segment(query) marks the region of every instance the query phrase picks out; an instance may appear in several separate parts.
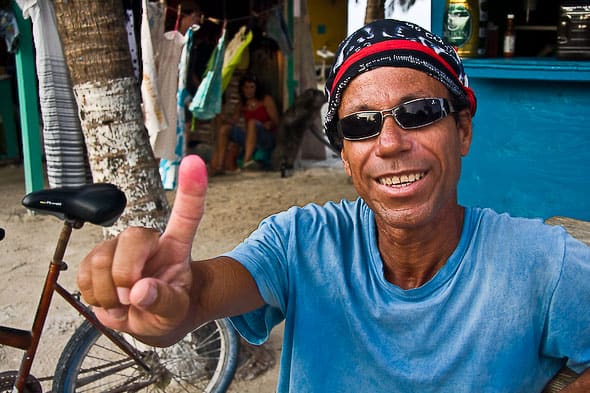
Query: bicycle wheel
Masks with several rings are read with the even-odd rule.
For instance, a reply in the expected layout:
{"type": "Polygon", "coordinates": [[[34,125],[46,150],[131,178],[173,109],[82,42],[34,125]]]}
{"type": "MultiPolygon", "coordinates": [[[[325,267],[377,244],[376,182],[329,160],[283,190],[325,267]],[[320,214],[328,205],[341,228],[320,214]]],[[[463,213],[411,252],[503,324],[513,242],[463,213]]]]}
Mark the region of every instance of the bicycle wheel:
{"type": "Polygon", "coordinates": [[[91,392],[217,392],[225,392],[232,381],[238,361],[239,343],[236,332],[227,320],[221,319],[204,324],[186,336],[179,342],[171,347],[163,348],[150,347],[125,334],[117,334],[121,339],[125,340],[142,354],[142,358],[150,365],[151,372],[146,371],[122,351],[108,338],[100,333],[90,322],[86,321],[79,327],[70,339],[61,355],[55,372],[52,391],[56,393],[91,392]]]}
{"type": "MultiPolygon", "coordinates": [[[[0,393],[12,393],[18,372],[16,371],[7,371],[0,373],[0,393]]],[[[23,393],[42,393],[42,388],[39,382],[33,375],[29,375],[26,380],[24,389],[23,393]]]]}

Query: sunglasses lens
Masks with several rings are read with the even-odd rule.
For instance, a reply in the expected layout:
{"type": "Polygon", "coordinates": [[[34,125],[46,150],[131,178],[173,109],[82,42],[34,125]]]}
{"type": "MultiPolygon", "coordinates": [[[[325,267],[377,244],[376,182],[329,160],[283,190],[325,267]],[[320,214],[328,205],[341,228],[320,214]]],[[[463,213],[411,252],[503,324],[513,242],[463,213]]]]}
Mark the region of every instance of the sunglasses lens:
{"type": "Polygon", "coordinates": [[[363,111],[365,112],[360,112],[349,115],[339,120],[338,126],[344,138],[351,140],[358,140],[367,138],[378,135],[380,131],[382,122],[381,123],[382,116],[380,112],[363,111]]]}
{"type": "Polygon", "coordinates": [[[422,127],[433,123],[441,119],[446,115],[441,100],[437,99],[423,99],[403,104],[398,107],[395,112],[395,117],[397,121],[403,128],[410,129],[422,127]]]}
{"type": "Polygon", "coordinates": [[[370,138],[378,135],[381,131],[383,123],[383,116],[387,116],[393,114],[398,124],[404,129],[415,129],[429,125],[443,118],[450,112],[448,103],[446,99],[438,98],[426,98],[415,100],[401,104],[389,111],[363,111],[351,114],[339,120],[338,127],[344,138],[350,140],[360,140],[370,138]]]}

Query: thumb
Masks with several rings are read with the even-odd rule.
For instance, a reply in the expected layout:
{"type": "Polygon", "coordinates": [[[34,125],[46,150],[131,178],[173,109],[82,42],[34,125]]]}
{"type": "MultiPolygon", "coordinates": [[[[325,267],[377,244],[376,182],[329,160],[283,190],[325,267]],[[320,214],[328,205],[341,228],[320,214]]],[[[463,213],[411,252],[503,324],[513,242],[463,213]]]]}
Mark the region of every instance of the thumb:
{"type": "Polygon", "coordinates": [[[141,309],[157,315],[159,323],[164,325],[169,323],[169,326],[159,326],[162,328],[168,328],[173,327],[184,318],[187,312],[190,300],[187,292],[181,288],[153,278],[146,278],[137,282],[132,289],[130,293],[130,304],[135,306],[141,309]]]}
{"type": "Polygon", "coordinates": [[[192,242],[201,219],[204,212],[206,191],[208,182],[206,166],[203,160],[199,156],[193,155],[188,155],[181,162],[179,170],[179,183],[170,218],[163,236],[171,238],[179,242],[190,245],[192,242]]]}

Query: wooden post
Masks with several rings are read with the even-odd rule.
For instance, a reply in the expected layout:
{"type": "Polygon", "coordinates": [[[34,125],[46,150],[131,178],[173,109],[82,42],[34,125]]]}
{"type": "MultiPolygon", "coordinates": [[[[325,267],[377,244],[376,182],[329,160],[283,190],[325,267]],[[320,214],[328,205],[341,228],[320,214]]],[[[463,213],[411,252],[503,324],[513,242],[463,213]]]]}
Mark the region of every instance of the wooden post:
{"type": "Polygon", "coordinates": [[[25,184],[27,193],[43,188],[43,173],[41,141],[39,126],[38,98],[33,41],[30,21],[24,19],[20,9],[13,0],[11,6],[16,17],[20,33],[18,48],[15,57],[20,115],[23,151],[23,158],[25,174],[25,184]]]}
{"type": "MultiPolygon", "coordinates": [[[[287,103],[283,106],[286,108],[290,107],[294,101],[295,95],[295,91],[297,87],[297,82],[294,76],[294,51],[292,51],[290,55],[287,56],[287,103]]],[[[290,34],[291,42],[294,42],[293,31],[294,33],[294,0],[288,0],[287,11],[287,16],[288,34],[290,34]]],[[[300,1],[297,1],[298,6],[300,1]]]]}

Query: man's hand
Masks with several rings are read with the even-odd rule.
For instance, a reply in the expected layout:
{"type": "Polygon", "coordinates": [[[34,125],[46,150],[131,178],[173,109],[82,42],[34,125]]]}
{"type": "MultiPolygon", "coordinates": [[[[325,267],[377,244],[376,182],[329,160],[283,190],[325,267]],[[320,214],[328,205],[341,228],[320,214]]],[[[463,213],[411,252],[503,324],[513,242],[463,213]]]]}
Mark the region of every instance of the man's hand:
{"type": "Polygon", "coordinates": [[[204,163],[198,156],[187,156],[182,161],[179,172],[179,184],[172,212],[166,230],[161,236],[153,230],[142,228],[129,228],[114,239],[103,242],[93,249],[83,260],[80,266],[78,276],[78,284],[84,299],[89,303],[95,306],[94,310],[97,316],[105,325],[118,330],[126,331],[141,337],[163,337],[167,335],[176,336],[175,329],[180,328],[186,318],[190,303],[190,293],[193,282],[190,264],[190,257],[192,242],[204,211],[207,182],[207,171],[204,163]]]}

